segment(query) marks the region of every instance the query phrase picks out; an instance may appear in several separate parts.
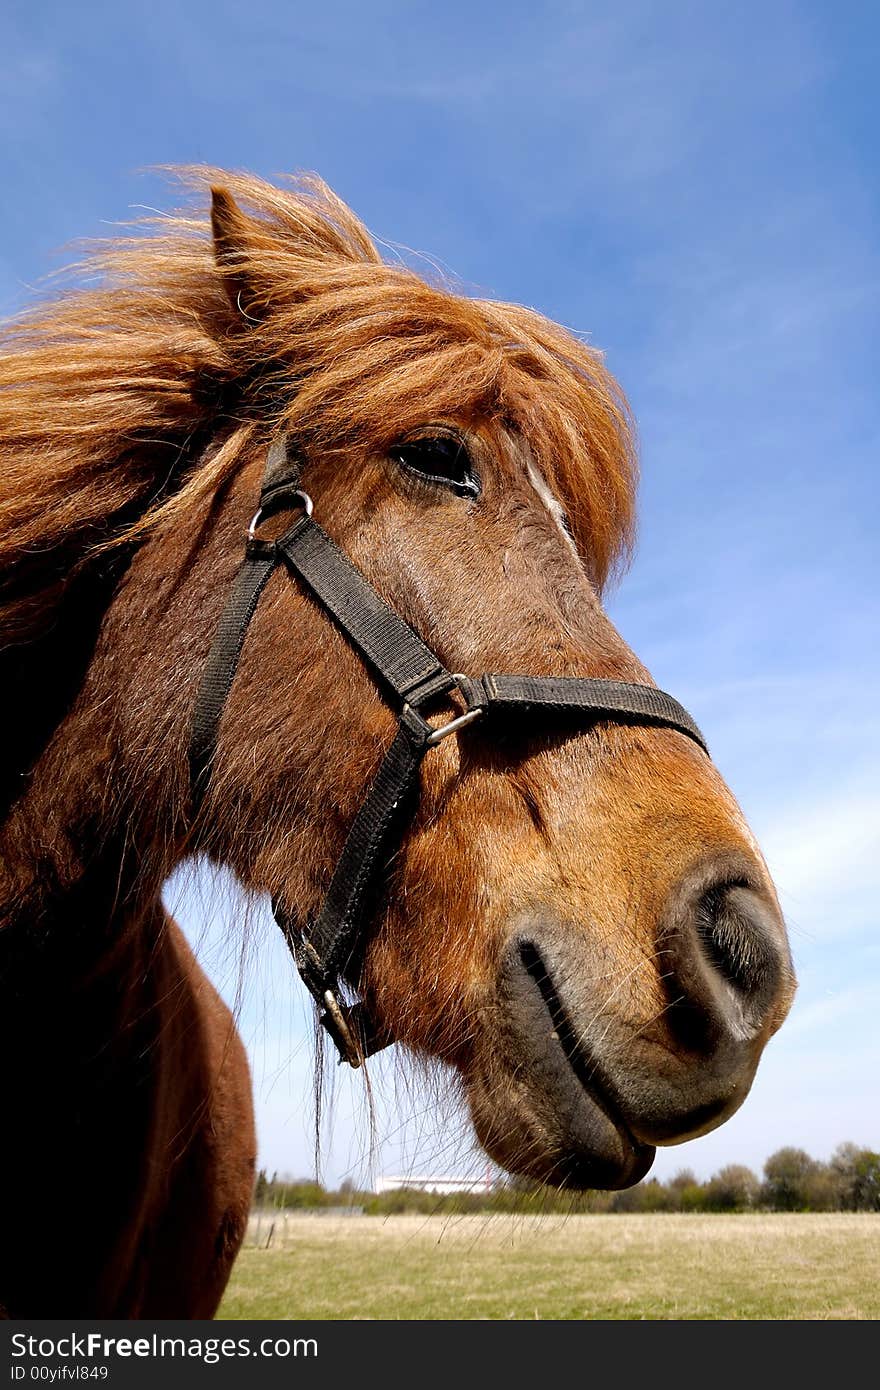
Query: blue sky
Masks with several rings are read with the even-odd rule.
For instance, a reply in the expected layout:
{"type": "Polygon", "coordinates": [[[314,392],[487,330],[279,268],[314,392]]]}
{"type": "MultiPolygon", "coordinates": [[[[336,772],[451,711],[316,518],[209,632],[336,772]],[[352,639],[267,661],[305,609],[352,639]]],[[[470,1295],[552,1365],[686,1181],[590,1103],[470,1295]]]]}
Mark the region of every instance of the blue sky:
{"type": "MultiPolygon", "coordinates": [[[[771,1045],[744,1109],[715,1135],[659,1154],[654,1170],[661,1178],[688,1164],[704,1177],[727,1161],[759,1166],[776,1147],[794,1142],[823,1157],[846,1138],[880,1149],[880,968],[876,901],[880,855],[877,530],[878,169],[876,147],[880,9],[871,3],[640,3],[401,3],[169,3],[70,6],[41,0],[5,6],[0,24],[0,168],[3,192],[0,309],[15,309],[72,238],[104,233],[139,205],[168,206],[172,196],[146,165],[203,161],[271,174],[317,169],[383,239],[427,255],[477,292],[527,303],[592,336],[625,387],[638,417],[643,471],[640,548],[633,568],[608,603],[613,618],[659,682],[691,708],[762,843],[787,912],[801,988],[789,1022],[771,1045]]],[[[279,1170],[304,1174],[312,1163],[309,1013],[267,914],[259,906],[245,980],[242,1020],[254,1071],[262,1161],[279,1170]]],[[[324,1174],[330,1181],[392,1169],[479,1168],[462,1123],[390,1060],[378,1066],[377,1146],[373,1149],[358,1080],[339,1074],[333,1126],[324,1134],[324,1174]]],[[[236,987],[239,904],[229,886],[175,884],[168,891],[212,975],[230,996],[236,987]]]]}

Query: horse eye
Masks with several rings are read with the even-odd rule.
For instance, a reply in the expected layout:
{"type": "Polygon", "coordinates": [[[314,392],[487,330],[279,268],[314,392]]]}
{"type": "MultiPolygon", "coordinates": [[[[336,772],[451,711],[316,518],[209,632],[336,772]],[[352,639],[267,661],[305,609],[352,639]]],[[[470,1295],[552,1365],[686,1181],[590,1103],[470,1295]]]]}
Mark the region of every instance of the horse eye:
{"type": "Polygon", "coordinates": [[[459,439],[451,436],[438,436],[405,441],[394,446],[390,455],[407,470],[414,472],[427,481],[445,486],[461,496],[476,497],[480,490],[480,484],[465,446],[459,439]]]}

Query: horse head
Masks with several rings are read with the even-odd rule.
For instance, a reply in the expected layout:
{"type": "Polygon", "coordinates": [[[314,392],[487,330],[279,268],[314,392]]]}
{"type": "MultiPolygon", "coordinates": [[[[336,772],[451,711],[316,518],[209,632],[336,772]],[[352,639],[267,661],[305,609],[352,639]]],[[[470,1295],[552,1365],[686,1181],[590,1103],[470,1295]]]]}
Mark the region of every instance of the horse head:
{"type": "MultiPolygon", "coordinates": [[[[532,310],[468,297],[382,260],[362,224],[319,182],[286,192],[238,175],[213,192],[213,241],[198,218],[180,219],[116,252],[118,325],[104,336],[106,406],[144,502],[124,515],[120,464],[111,476],[131,558],[113,593],[80,699],[83,748],[101,748],[93,796],[128,826],[126,841],[167,871],[182,856],[200,849],[281,905],[295,936],[318,914],[348,833],[394,735],[397,717],[374,673],[307,587],[276,568],[253,606],[217,726],[210,775],[195,812],[188,775],[188,735],[210,648],[260,494],[267,451],[283,435],[321,527],[376,593],[456,673],[500,672],[652,685],[650,675],[602,610],[602,588],[631,543],[636,474],[627,404],[596,351],[532,310]],[[151,436],[162,459],[177,449],[165,476],[147,467],[151,436]],[[138,399],[141,416],[128,423],[125,402],[138,399]],[[125,370],[113,371],[114,351],[127,352],[125,370]]],[[[648,1171],[656,1145],[680,1142],[723,1123],[745,1099],[765,1044],[785,1018],[795,988],[783,921],[768,870],[735,799],[702,747],[675,726],[536,711],[459,728],[424,757],[414,798],[343,974],[378,1028],[417,1053],[441,1059],[459,1072],[480,1142],[507,1169],[563,1185],[620,1187],[648,1171]]],[[[267,521],[270,539],[291,523],[290,503],[267,521]]],[[[461,711],[448,695],[436,715],[449,721],[461,711]]],[[[93,296],[93,323],[110,321],[93,296]]]]}

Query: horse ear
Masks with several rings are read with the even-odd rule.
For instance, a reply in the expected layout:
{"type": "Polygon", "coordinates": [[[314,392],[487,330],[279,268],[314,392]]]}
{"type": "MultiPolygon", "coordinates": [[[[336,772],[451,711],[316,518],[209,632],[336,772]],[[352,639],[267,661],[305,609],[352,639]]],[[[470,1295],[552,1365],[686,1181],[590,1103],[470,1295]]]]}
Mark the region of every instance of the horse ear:
{"type": "Polygon", "coordinates": [[[237,314],[252,321],[260,317],[258,305],[262,297],[256,284],[253,269],[252,241],[250,224],[229,192],[225,188],[212,187],[211,219],[215,260],[231,304],[237,314]]]}

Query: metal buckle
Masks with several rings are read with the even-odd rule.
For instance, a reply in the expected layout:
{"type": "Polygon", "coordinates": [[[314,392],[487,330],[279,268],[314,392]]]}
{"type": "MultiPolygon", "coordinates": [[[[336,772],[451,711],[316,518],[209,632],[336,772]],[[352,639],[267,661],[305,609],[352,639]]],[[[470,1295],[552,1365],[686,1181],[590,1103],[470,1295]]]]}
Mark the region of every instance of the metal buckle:
{"type": "MultiPolygon", "coordinates": [[[[450,735],[474,722],[485,714],[485,708],[481,706],[469,706],[462,714],[454,718],[446,724],[433,730],[426,740],[426,747],[435,747],[450,735]]],[[[459,693],[463,694],[459,683],[467,678],[464,674],[460,673],[452,673],[459,693]]]]}
{"type": "Polygon", "coordinates": [[[344,1053],[345,1060],[354,1068],[361,1067],[362,1052],[351,1030],[343,1008],[333,991],[327,989],[323,994],[322,999],[327,1015],[323,1022],[333,1037],[340,1051],[344,1053]]]}
{"type": "MultiPolygon", "coordinates": [[[[302,490],[297,489],[290,496],[292,501],[298,499],[306,517],[311,518],[313,511],[313,502],[310,496],[302,490]]],[[[247,539],[250,543],[256,539],[256,530],[264,514],[264,507],[259,507],[250,522],[247,531],[247,539]]]]}

